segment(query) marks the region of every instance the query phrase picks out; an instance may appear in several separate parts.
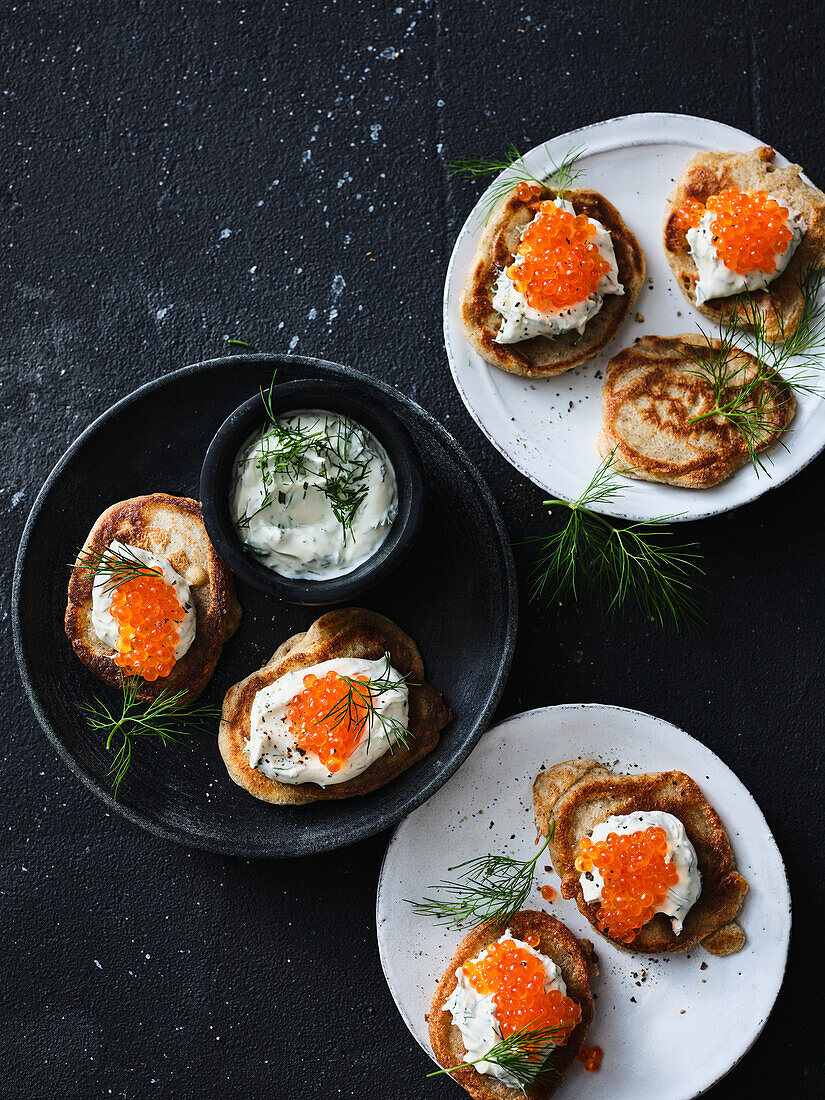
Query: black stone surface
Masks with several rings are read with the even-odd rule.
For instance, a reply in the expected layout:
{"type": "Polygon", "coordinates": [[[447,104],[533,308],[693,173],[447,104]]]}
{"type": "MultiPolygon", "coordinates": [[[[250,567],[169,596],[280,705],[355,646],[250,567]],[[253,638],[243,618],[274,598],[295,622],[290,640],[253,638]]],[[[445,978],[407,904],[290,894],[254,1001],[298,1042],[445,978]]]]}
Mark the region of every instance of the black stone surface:
{"type": "MultiPolygon", "coordinates": [[[[3,255],[1,343],[3,570],[9,574],[28,507],[55,459],[92,418],[145,379],[223,352],[230,338],[344,361],[398,385],[443,421],[484,469],[515,538],[544,530],[540,492],[511,471],[469,420],[450,381],[441,340],[441,292],[448,251],[477,191],[446,179],[444,158],[523,144],[612,115],[651,109],[710,115],[758,134],[823,182],[821,29],[817,4],[491,3],[203,3],[66,2],[6,5],[0,13],[3,255]]],[[[430,1064],[408,1035],[383,982],[375,943],[374,892],[385,835],[342,853],[294,862],[249,864],[181,850],[108,815],[54,755],[23,698],[7,639],[4,654],[3,823],[0,874],[3,958],[0,1023],[4,1097],[156,1097],[457,1097],[451,1082],[424,1080],[430,1064]]],[[[632,618],[607,625],[586,606],[540,610],[524,603],[515,667],[499,713],[562,701],[601,701],[646,709],[698,735],[732,766],[760,802],[784,852],[795,902],[795,929],[786,984],[761,1039],[739,1067],[709,1094],[716,1098],[816,1093],[820,1060],[823,870],[820,835],[823,686],[822,458],[787,486],[738,512],[685,529],[703,542],[708,566],[707,626],[697,638],[665,635],[632,618]]],[[[62,561],[43,584],[62,583],[62,561]]]]}

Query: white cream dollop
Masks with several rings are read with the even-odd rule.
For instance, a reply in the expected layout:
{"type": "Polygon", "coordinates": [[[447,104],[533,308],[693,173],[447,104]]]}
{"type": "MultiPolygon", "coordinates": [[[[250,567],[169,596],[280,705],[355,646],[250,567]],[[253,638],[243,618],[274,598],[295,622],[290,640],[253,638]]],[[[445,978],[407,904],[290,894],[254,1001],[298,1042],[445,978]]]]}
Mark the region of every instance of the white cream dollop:
{"type": "MultiPolygon", "coordinates": [[[[541,311],[529,306],[524,295],[519,292],[505,271],[501,271],[494,287],[493,308],[502,315],[503,321],[495,340],[500,343],[511,344],[537,336],[551,337],[573,329],[583,333],[588,320],[601,310],[604,294],[624,295],[624,290],[619,280],[614,248],[610,234],[601,223],[593,219],[587,219],[597,230],[591,239],[605,261],[610,264],[610,270],[601,276],[596,291],[581,302],[559,312],[541,311]]],[[[572,203],[557,198],[554,205],[575,215],[572,203]]],[[[523,262],[523,257],[517,255],[514,262],[517,267],[523,262]]]]}
{"type": "Polygon", "coordinates": [[[784,252],[774,254],[775,270],[769,273],[755,269],[742,276],[724,265],[717,253],[711,224],[716,216],[712,211],[706,211],[698,225],[689,229],[686,234],[691,255],[696,265],[699,277],[696,287],[696,304],[700,305],[710,299],[725,297],[748,290],[764,289],[784,271],[807,229],[802,213],[771,194],[770,197],[789,211],[785,224],[792,236],[784,252]]]}
{"type": "Polygon", "coordinates": [[[277,439],[267,426],[247,440],[236,459],[230,499],[231,517],[241,540],[268,567],[280,575],[293,578],[323,579],[347,575],[375,554],[388,535],[398,512],[396,476],[386,451],[370,432],[346,417],[318,410],[306,410],[279,417],[275,423],[292,431],[322,438],[300,455],[300,463],[282,463],[277,439]],[[346,529],[333,509],[328,486],[337,483],[364,491],[346,529]]]}
{"type": "Polygon", "coordinates": [[[270,778],[289,784],[315,783],[323,787],[347,781],[362,773],[389,750],[405,751],[396,745],[388,728],[380,718],[393,719],[408,729],[409,690],[401,675],[390,665],[388,657],[379,661],[351,658],[338,658],[287,673],[256,694],[251,708],[250,733],[243,746],[251,765],[270,778]],[[358,744],[339,771],[331,773],[316,754],[298,747],[289,726],[286,710],[290,700],[304,688],[303,678],[310,673],[321,679],[330,671],[352,678],[362,674],[372,681],[389,680],[395,685],[379,693],[373,690],[373,711],[358,744]]]}
{"type": "MultiPolygon", "coordinates": [[[[459,1028],[466,1051],[463,1062],[474,1062],[477,1072],[494,1076],[508,1086],[520,1089],[519,1083],[497,1064],[483,1061],[484,1056],[503,1038],[497,1018],[494,993],[480,994],[471,983],[462,966],[456,970],[457,985],[442,1009],[451,1013],[454,1024],[459,1028]]],[[[555,989],[567,996],[567,988],[556,963],[507,931],[496,942],[511,940],[520,948],[525,949],[541,961],[546,973],[545,992],[555,989]]],[[[470,961],[476,962],[483,958],[487,948],[470,961]]],[[[551,1050],[557,1044],[549,1044],[547,1050],[551,1050]]]]}
{"type": "MultiPolygon", "coordinates": [[[[696,852],[685,831],[683,823],[673,815],[662,811],[637,811],[627,815],[614,815],[596,825],[591,834],[591,839],[594,843],[604,841],[611,833],[635,833],[653,826],[661,827],[667,835],[667,859],[673,863],[679,875],[678,882],[668,889],[666,898],[656,912],[669,916],[674,934],[681,934],[685,917],[701,893],[701,879],[696,852]]],[[[579,880],[585,901],[591,903],[601,899],[604,878],[596,871],[582,873],[579,880]]]]}
{"type": "MultiPolygon", "coordinates": [[[[180,660],[191,646],[196,634],[196,611],[191,599],[190,585],[172,566],[167,559],[151,551],[113,540],[110,545],[110,550],[137,559],[148,566],[161,570],[165,581],[173,587],[176,597],[184,609],[185,616],[179,627],[178,641],[175,650],[175,660],[180,660]]],[[[93,578],[91,626],[99,640],[114,650],[119,637],[118,626],[111,613],[111,604],[115,589],[109,576],[99,573],[93,578]]]]}

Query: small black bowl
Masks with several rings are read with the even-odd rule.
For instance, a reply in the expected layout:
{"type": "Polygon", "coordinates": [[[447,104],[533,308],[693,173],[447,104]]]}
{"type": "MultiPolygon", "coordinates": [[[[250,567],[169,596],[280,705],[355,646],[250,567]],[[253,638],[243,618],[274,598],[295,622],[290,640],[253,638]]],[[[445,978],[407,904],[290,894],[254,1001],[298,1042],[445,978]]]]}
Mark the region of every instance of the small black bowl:
{"type": "Polygon", "coordinates": [[[341,414],[364,426],[383,446],[393,466],[397,483],[398,513],[388,535],[374,555],[350,573],[323,581],[283,577],[267,567],[245,548],[232,523],[229,504],[231,478],[237,454],[253,434],[267,420],[260,393],[244,403],[227,418],[213,438],[206,453],[200,476],[200,495],[204,522],[211,541],[233,572],[260,591],[275,595],[290,603],[314,606],[346,602],[385,578],[401,562],[414,541],[423,517],[425,488],[424,471],[416,445],[407,429],[384,401],[381,394],[366,384],[328,380],[296,380],[272,387],[272,408],[278,415],[309,408],[341,414]]]}

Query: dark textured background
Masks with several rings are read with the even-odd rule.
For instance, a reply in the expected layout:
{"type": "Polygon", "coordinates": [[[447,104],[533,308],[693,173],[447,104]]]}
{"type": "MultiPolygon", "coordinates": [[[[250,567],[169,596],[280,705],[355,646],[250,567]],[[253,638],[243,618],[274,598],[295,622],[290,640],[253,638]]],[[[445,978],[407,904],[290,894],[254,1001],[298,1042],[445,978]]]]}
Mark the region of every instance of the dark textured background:
{"type": "MultiPolygon", "coordinates": [[[[543,531],[539,491],[509,469],[465,413],[449,378],[441,337],[441,290],[450,247],[477,191],[447,180],[443,160],[464,153],[497,153],[508,140],[526,147],[558,132],[616,114],[650,109],[705,114],[752,131],[825,180],[818,5],[609,3],[318,3],[109,3],[5,4],[0,19],[4,260],[1,311],[3,571],[9,574],[27,510],[48,470],[75,435],[115,399],[166,370],[224,352],[229,338],[343,361],[395,383],[445,422],[484,470],[515,537],[543,531]]],[[[454,1084],[423,1079],[430,1065],[408,1034],[384,985],[375,944],[374,892],[386,835],[333,855],[295,862],[251,864],[180,850],[111,817],[66,769],[41,735],[19,685],[7,637],[4,672],[0,899],[4,972],[0,1000],[3,1096],[424,1097],[458,1096],[454,1084]]],[[[601,701],[649,710],[698,735],[735,769],[763,807],[786,859],[795,901],[795,928],[787,982],[761,1040],[713,1098],[814,1092],[822,1026],[810,997],[823,909],[823,864],[817,828],[823,791],[819,748],[823,702],[822,459],[788,485],[740,512],[687,529],[703,543],[708,565],[707,626],[696,639],[659,633],[631,618],[607,627],[586,607],[539,610],[524,603],[516,665],[499,713],[560,701],[601,701]]],[[[180,416],[198,415],[197,396],[180,416]]]]}

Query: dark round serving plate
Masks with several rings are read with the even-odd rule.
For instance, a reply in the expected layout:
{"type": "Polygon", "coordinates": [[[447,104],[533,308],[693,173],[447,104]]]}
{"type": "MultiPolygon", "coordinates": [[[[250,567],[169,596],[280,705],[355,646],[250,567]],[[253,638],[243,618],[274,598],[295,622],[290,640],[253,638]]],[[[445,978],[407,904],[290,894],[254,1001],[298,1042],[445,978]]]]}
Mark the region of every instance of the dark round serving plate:
{"type": "MultiPolygon", "coordinates": [[[[155,834],[191,847],[245,857],[299,856],[345,846],[391,826],[432,795],[461,764],[485,730],[502,691],[512,657],[517,619],[516,580],[508,536],[487,486],[454,439],[421,408],[398,391],[340,365],[300,356],[246,355],[213,360],[183,368],[137,390],[96,419],[60,459],[37,497],[24,532],[16,563],[13,597],[14,642],[23,680],[43,729],[73,771],[111,808],[155,834]],[[74,656],[63,629],[69,563],[103,509],[117,501],[154,490],[197,497],[201,464],[210,440],[228,415],[269,380],[277,366],[279,382],[300,378],[355,380],[376,387],[410,431],[424,460],[428,489],[424,521],[414,546],[398,570],[357,602],[394,619],[419,644],[429,681],[441,689],[455,716],[430,755],[386,786],[366,797],[299,807],[274,807],[257,800],[230,782],[213,737],[194,735],[190,747],[164,748],[148,740],[135,746],[132,766],[113,801],[108,770],[111,758],[100,735],[90,732],[77,706],[95,696],[114,697],[74,656]]],[[[227,645],[203,700],[218,705],[228,687],[267,661],[280,641],[312,624],[319,611],[286,604],[239,582],[237,591],[245,614],[240,629],[227,645]]]]}

